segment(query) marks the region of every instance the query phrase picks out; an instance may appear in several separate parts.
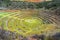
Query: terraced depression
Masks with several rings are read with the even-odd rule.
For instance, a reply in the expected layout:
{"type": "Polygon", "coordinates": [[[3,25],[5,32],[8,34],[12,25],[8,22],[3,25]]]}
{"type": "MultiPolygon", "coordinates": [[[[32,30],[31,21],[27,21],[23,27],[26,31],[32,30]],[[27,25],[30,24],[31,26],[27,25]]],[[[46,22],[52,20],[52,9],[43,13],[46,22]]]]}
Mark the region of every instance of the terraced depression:
{"type": "Polygon", "coordinates": [[[6,30],[7,32],[7,30],[13,32],[15,32],[21,35],[26,36],[30,36],[35,34],[40,35],[41,34],[45,34],[50,35],[48,34],[53,34],[54,30],[55,32],[56,27],[55,23],[50,21],[51,20],[47,20],[47,18],[42,18],[44,17],[37,14],[38,12],[39,14],[39,11],[33,10],[17,10],[19,11],[15,10],[3,10],[5,11],[0,11],[0,29],[6,30]]]}

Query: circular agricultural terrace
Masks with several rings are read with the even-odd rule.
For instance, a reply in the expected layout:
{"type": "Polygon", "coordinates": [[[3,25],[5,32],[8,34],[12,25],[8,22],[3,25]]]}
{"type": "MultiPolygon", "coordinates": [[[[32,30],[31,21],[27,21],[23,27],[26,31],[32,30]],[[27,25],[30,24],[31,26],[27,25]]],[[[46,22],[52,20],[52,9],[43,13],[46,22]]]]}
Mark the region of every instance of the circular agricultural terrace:
{"type": "Polygon", "coordinates": [[[60,35],[60,28],[59,30],[60,26],[59,23],[60,25],[60,21],[59,16],[60,18],[59,13],[59,9],[53,10],[54,11],[44,10],[39,10],[41,9],[37,10],[38,9],[33,10],[29,9],[31,10],[0,10],[0,36],[1,34],[0,39],[3,40],[41,40],[39,39],[44,40],[51,40],[49,39],[54,40],[55,40],[55,38],[59,40],[59,36],[55,37],[55,35],[58,35],[56,34],[60,35]]]}

